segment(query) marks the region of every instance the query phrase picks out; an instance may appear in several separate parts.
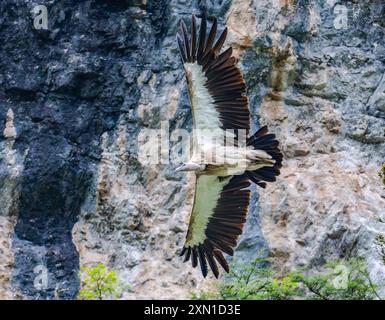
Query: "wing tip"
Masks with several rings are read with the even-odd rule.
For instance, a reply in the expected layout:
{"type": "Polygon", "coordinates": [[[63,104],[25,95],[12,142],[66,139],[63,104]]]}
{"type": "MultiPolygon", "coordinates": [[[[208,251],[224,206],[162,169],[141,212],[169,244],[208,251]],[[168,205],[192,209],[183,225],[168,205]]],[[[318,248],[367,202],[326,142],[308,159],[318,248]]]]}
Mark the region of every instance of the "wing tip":
{"type": "Polygon", "coordinates": [[[221,266],[226,273],[228,273],[230,269],[228,264],[221,251],[214,246],[206,239],[204,243],[190,247],[184,246],[180,254],[180,256],[186,255],[183,262],[187,262],[191,260],[193,268],[196,268],[199,264],[203,277],[206,278],[208,274],[209,266],[212,273],[215,278],[218,279],[220,275],[218,268],[217,263],[221,266]]]}

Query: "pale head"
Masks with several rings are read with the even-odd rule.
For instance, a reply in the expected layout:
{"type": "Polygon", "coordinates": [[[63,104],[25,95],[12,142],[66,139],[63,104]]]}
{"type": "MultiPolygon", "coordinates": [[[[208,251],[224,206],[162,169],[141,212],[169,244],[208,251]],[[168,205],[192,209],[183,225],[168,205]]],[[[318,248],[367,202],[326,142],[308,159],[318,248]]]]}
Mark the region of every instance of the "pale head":
{"type": "Polygon", "coordinates": [[[196,172],[205,170],[205,164],[201,164],[192,162],[186,162],[188,163],[184,163],[175,170],[176,172],[183,171],[196,171],[196,172]]]}

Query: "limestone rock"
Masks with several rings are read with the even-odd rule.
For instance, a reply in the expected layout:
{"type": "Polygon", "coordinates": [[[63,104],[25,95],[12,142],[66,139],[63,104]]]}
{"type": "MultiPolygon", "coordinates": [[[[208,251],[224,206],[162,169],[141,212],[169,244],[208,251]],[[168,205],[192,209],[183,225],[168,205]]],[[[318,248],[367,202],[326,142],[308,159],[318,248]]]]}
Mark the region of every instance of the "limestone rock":
{"type": "MultiPolygon", "coordinates": [[[[49,30],[34,30],[31,14],[34,1],[1,1],[0,6],[2,50],[0,54],[0,200],[0,298],[55,299],[74,299],[79,289],[78,267],[104,263],[133,288],[123,298],[190,298],[191,292],[214,287],[218,283],[211,275],[204,281],[198,270],[184,264],[177,255],[183,244],[193,197],[194,177],[174,172],[177,162],[166,162],[155,165],[144,165],[138,157],[138,140],[144,129],[158,130],[167,123],[171,131],[181,128],[191,130],[192,121],[184,77],[175,37],[179,18],[189,19],[192,12],[217,16],[220,31],[226,26],[230,30],[227,45],[232,45],[246,80],[254,129],[266,124],[280,141],[285,157],[281,176],[264,190],[254,188],[248,221],[236,252],[236,258],[248,261],[264,250],[272,257],[274,269],[283,273],[299,266],[309,266],[315,270],[327,260],[359,255],[365,257],[374,282],[384,286],[383,243],[379,240],[385,236],[385,199],[377,172],[385,160],[384,119],[384,26],[379,14],[385,10],[384,2],[367,0],[344,3],[354,14],[348,16],[348,29],[339,29],[333,8],[337,1],[306,1],[299,6],[293,0],[203,1],[180,0],[140,1],[42,1],[49,11],[49,30]],[[44,267],[50,277],[45,288],[36,287],[36,267],[44,267]]],[[[178,151],[181,147],[172,141],[171,149],[178,151]]]]}

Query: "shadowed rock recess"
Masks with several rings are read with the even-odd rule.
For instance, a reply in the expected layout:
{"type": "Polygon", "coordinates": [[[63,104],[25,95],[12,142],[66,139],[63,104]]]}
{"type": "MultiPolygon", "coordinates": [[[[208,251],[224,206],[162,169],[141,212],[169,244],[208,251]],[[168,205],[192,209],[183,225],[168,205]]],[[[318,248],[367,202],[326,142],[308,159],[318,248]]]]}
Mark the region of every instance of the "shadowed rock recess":
{"type": "Polygon", "coordinates": [[[32,9],[38,2],[5,0],[0,3],[0,299],[71,299],[76,297],[80,286],[79,267],[104,263],[133,288],[122,298],[187,298],[195,291],[212,288],[217,282],[211,275],[203,281],[199,271],[183,264],[177,254],[183,244],[192,202],[192,176],[174,172],[176,163],[144,166],[137,160],[139,132],[145,128],[159,129],[161,121],[169,121],[170,129],[191,128],[191,116],[184,77],[175,39],[178,20],[203,11],[218,17],[220,28],[229,27],[228,45],[232,45],[245,75],[255,127],[267,124],[281,142],[285,158],[281,176],[264,190],[254,191],[248,222],[236,252],[237,259],[249,261],[263,251],[272,258],[274,269],[280,274],[297,267],[309,266],[315,270],[328,260],[360,255],[365,257],[373,280],[384,288],[384,278],[385,195],[377,173],[385,159],[385,7],[382,0],[342,1],[347,10],[347,25],[341,27],[337,20],[340,10],[335,10],[336,1],[310,0],[212,0],[208,1],[172,0],[147,0],[37,1],[48,8],[49,30],[34,30],[32,9]],[[48,277],[47,286],[38,281],[46,270],[48,277]]]}

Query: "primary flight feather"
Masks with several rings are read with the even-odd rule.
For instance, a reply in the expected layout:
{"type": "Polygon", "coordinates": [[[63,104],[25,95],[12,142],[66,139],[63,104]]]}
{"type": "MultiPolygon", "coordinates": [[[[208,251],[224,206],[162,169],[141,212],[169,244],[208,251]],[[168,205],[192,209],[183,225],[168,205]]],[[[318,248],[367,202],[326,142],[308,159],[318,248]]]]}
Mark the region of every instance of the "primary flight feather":
{"type": "Polygon", "coordinates": [[[183,164],[177,171],[194,171],[196,175],[194,202],[185,243],[181,254],[186,262],[191,260],[193,268],[200,265],[203,276],[207,276],[209,266],[215,277],[219,276],[218,264],[228,273],[229,267],[223,253],[232,255],[246,220],[250,197],[249,187],[252,181],[264,189],[267,182],[275,181],[280,172],[282,157],[274,134],[268,134],[265,126],[248,138],[250,127],[250,115],[247,98],[245,94],[246,88],[242,74],[235,64],[231,47],[221,53],[227,34],[226,28],[217,39],[217,20],[213,17],[210,31],[207,36],[207,18],[202,16],[198,35],[196,17],[192,15],[190,34],[182,19],[177,39],[186,77],[193,118],[194,133],[193,142],[193,154],[189,162],[183,164]],[[247,139],[242,146],[242,138],[247,139]],[[227,143],[233,141],[232,146],[227,143]]]}

